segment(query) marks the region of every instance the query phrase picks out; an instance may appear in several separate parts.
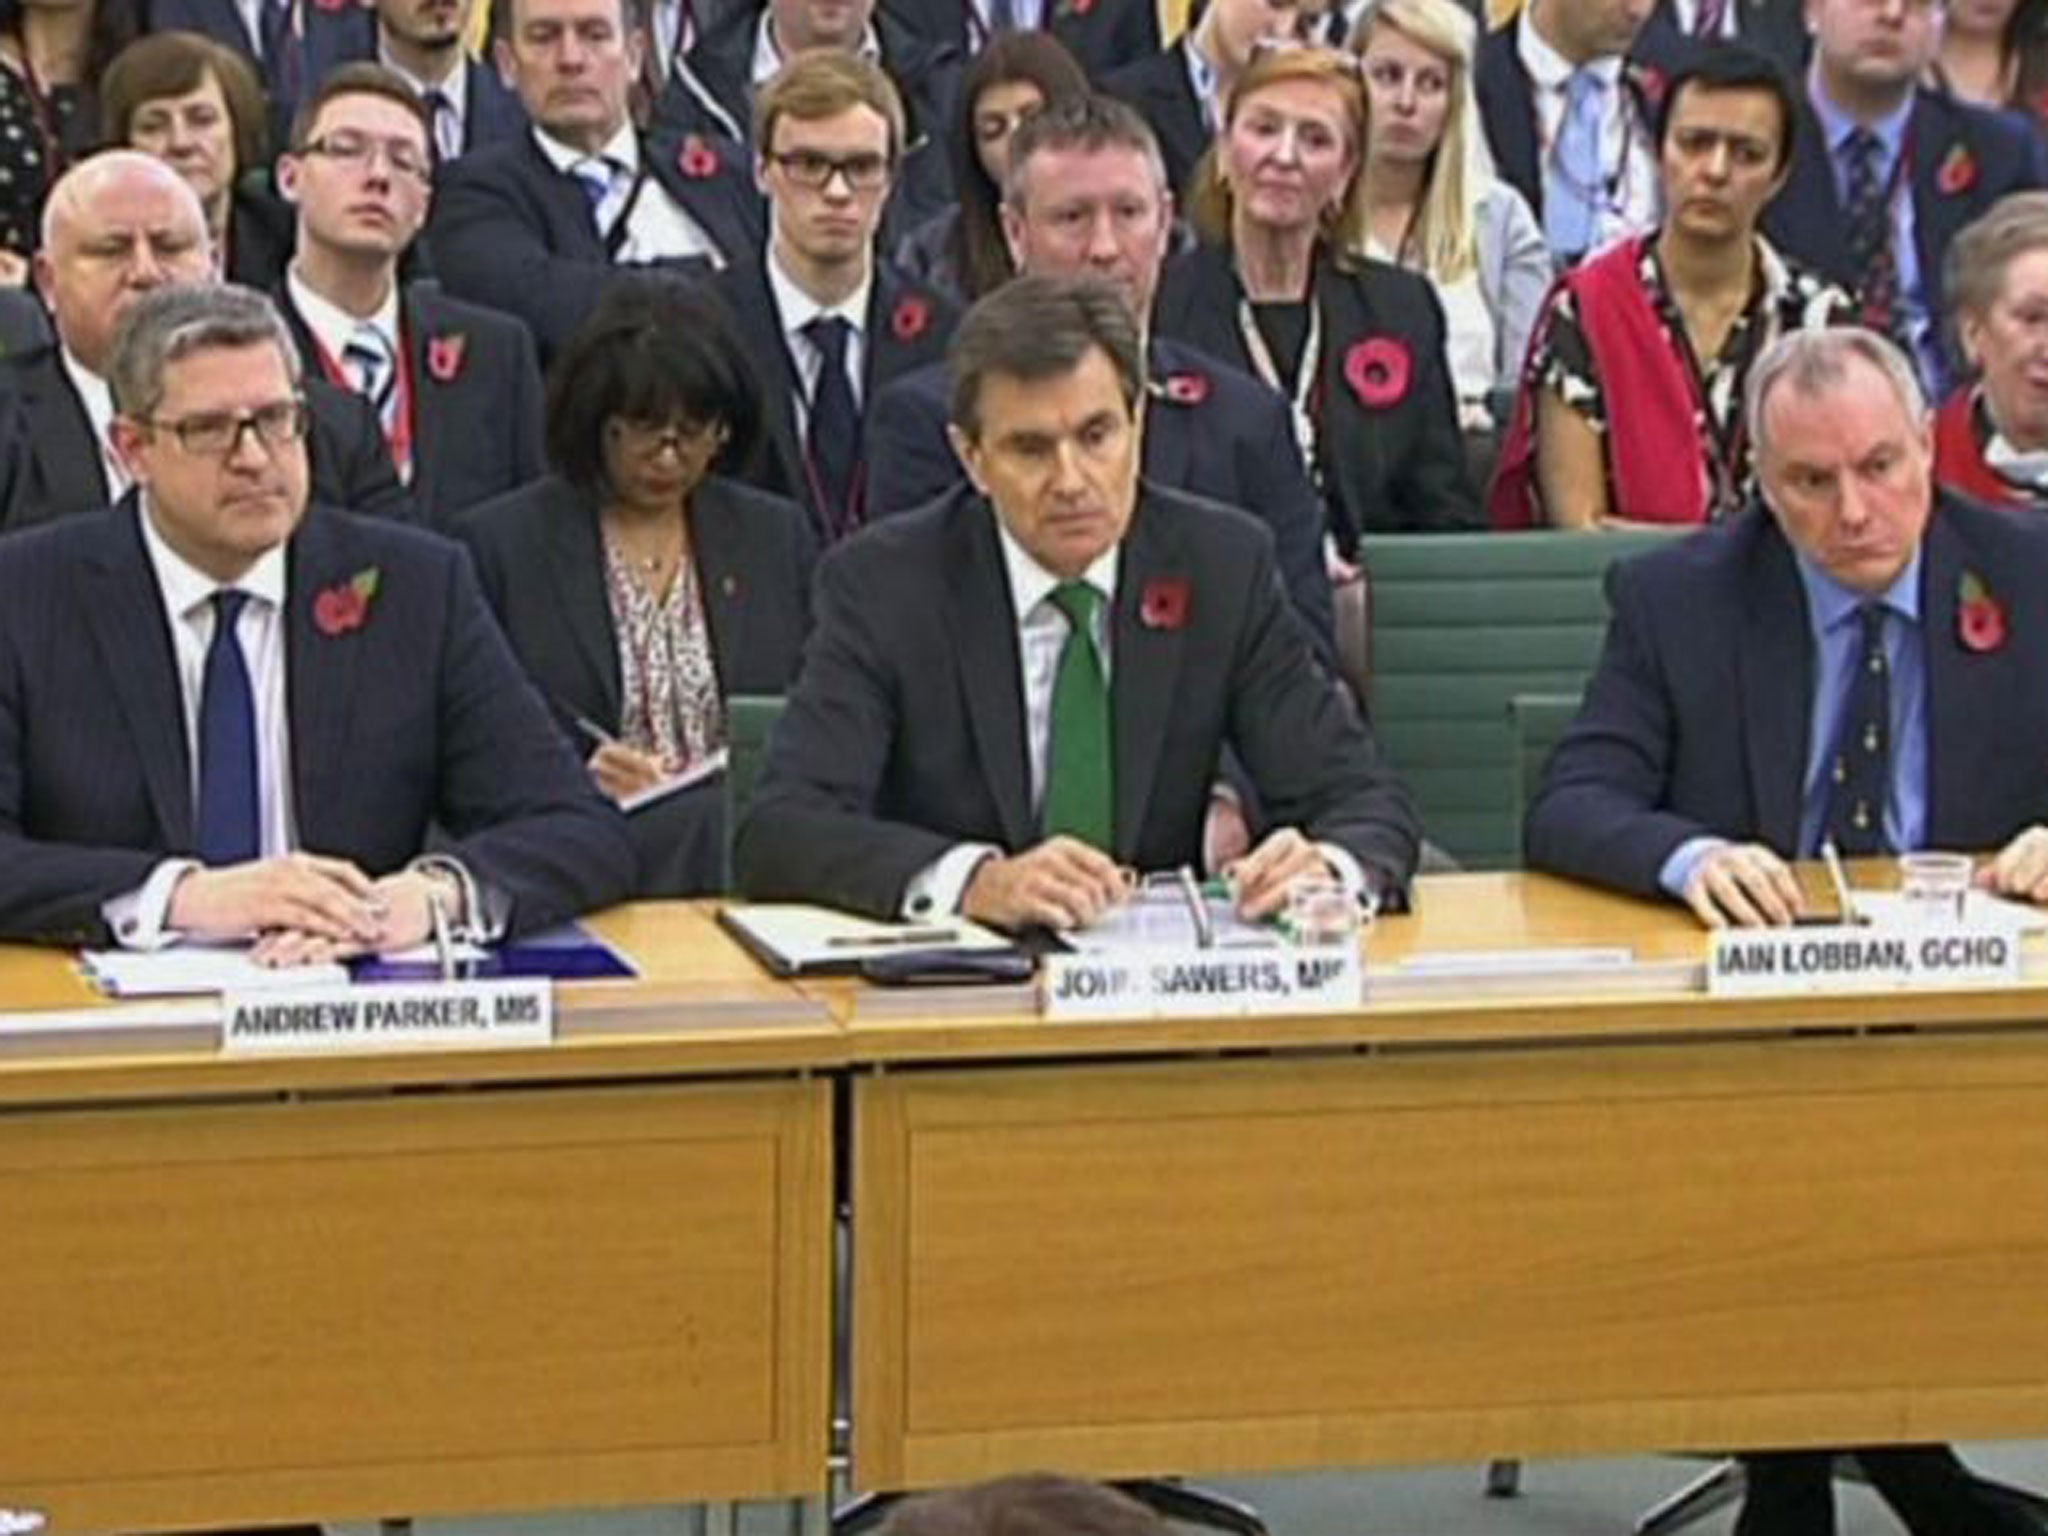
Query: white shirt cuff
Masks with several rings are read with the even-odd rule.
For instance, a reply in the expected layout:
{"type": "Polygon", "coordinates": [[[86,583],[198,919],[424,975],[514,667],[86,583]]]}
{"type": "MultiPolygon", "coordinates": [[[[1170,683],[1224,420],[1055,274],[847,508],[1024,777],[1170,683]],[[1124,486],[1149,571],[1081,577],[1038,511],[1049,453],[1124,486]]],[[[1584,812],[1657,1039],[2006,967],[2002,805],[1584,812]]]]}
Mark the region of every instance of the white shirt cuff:
{"type": "Polygon", "coordinates": [[[1368,894],[1369,886],[1362,867],[1356,859],[1347,849],[1330,842],[1318,842],[1316,847],[1347,893],[1356,900],[1368,894]]]}
{"type": "Polygon", "coordinates": [[[1687,886],[1698,865],[1712,852],[1727,845],[1727,839],[1711,836],[1697,836],[1682,843],[1669,855],[1659,871],[1658,881],[1661,888],[1675,898],[1684,899],[1687,886]]]}
{"type": "Polygon", "coordinates": [[[139,888],[110,898],[102,904],[101,911],[119,947],[131,950],[158,950],[177,942],[183,935],[167,927],[168,912],[175,886],[184,875],[202,867],[196,860],[174,859],[158,864],[139,888]]]}
{"type": "Polygon", "coordinates": [[[974,872],[985,859],[1001,856],[1001,850],[992,844],[964,843],[955,846],[911,878],[906,886],[900,912],[901,917],[912,921],[957,914],[966,888],[974,872]]]}

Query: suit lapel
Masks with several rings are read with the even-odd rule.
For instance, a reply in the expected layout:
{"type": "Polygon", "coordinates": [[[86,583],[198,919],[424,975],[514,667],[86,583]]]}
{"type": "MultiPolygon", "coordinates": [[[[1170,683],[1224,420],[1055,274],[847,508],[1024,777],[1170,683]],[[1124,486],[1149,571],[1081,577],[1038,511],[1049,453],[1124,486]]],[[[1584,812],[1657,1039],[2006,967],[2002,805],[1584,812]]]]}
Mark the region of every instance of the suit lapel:
{"type": "Polygon", "coordinates": [[[419,506],[427,510],[439,506],[443,471],[462,427],[456,407],[466,376],[462,349],[470,345],[470,338],[454,338],[453,367],[430,367],[436,356],[446,356],[449,337],[441,335],[437,323],[438,303],[432,293],[416,293],[401,289],[401,340],[406,349],[411,393],[412,495],[419,506]]]}
{"type": "MultiPolygon", "coordinates": [[[[365,569],[351,562],[337,527],[318,508],[310,508],[288,547],[285,599],[287,705],[292,741],[294,808],[301,847],[317,848],[333,844],[322,819],[328,805],[342,803],[350,770],[347,746],[363,640],[361,630],[332,635],[321,633],[313,618],[318,593],[351,582],[365,569]]],[[[366,624],[376,623],[376,603],[372,598],[366,624]]]]}
{"type": "Polygon", "coordinates": [[[1817,267],[1836,280],[1857,280],[1861,275],[1847,272],[1845,221],[1838,196],[1825,129],[1810,107],[1803,106],[1791,171],[1786,184],[1767,210],[1767,234],[1780,249],[1803,254],[1809,264],[1817,267]]]}
{"type": "Polygon", "coordinates": [[[551,552],[549,579],[554,583],[558,602],[557,608],[595,685],[593,696],[598,702],[598,722],[615,731],[620,724],[622,683],[615,635],[610,620],[610,603],[606,592],[602,541],[595,506],[578,495],[573,503],[556,508],[548,523],[551,552]]]}
{"type": "Polygon", "coordinates": [[[786,494],[807,507],[815,522],[818,510],[812,505],[802,448],[796,429],[796,402],[800,385],[783,333],[781,317],[767,279],[764,254],[742,269],[730,271],[728,293],[736,300],[730,307],[761,384],[769,442],[782,476],[786,494]]]}
{"type": "Polygon", "coordinates": [[[956,673],[984,775],[1000,816],[1007,845],[1021,850],[1040,840],[1030,801],[1019,653],[1013,600],[994,528],[994,513],[981,498],[962,494],[953,513],[958,579],[947,593],[959,655],[956,673]]]}
{"type": "Polygon", "coordinates": [[[1143,459],[1145,477],[1160,483],[1177,486],[1189,484],[1189,471],[1198,406],[1173,400],[1167,392],[1167,379],[1188,371],[1185,357],[1162,341],[1154,341],[1148,353],[1148,392],[1143,404],[1145,424],[1143,459]]]}
{"type": "Polygon", "coordinates": [[[746,601],[747,584],[742,578],[742,552],[747,539],[739,517],[716,488],[716,481],[705,480],[693,495],[690,508],[690,544],[699,582],[700,594],[709,629],[714,662],[724,694],[732,691],[732,679],[746,676],[752,609],[746,601]]]}
{"type": "Polygon", "coordinates": [[[1112,644],[1112,700],[1116,802],[1115,837],[1118,858],[1128,864],[1135,859],[1149,806],[1167,726],[1175,701],[1177,676],[1185,643],[1184,623],[1201,621],[1203,594],[1187,592],[1176,623],[1147,622],[1148,595],[1162,585],[1187,581],[1176,534],[1166,517],[1152,513],[1141,490],[1132,528],[1125,537],[1120,558],[1112,644]]]}
{"type": "MultiPolygon", "coordinates": [[[[1784,853],[1799,854],[1799,825],[1814,672],[1807,606],[1788,545],[1773,526],[1760,529],[1747,590],[1747,619],[1738,642],[1738,677],[1740,712],[1759,840],[1784,853]],[[1787,657],[1798,657],[1797,687],[1787,687],[1787,657]]],[[[1770,514],[1760,508],[1749,515],[1768,519],[1770,514]]]]}
{"type": "Polygon", "coordinates": [[[610,259],[592,221],[590,200],[573,176],[556,169],[543,153],[531,132],[520,136],[521,153],[531,187],[550,231],[549,245],[564,256],[585,261],[609,263],[610,259]]]}
{"type": "Polygon", "coordinates": [[[1990,663],[1994,658],[1964,652],[1958,640],[1959,587],[1966,571],[1995,592],[1998,573],[1972,566],[1969,551],[1943,513],[1938,499],[1925,537],[1920,602],[1926,669],[1927,801],[1926,846],[1951,847],[1949,829],[1981,824],[1982,811],[1965,802],[1982,793],[1985,780],[1977,766],[1991,760],[1990,745],[1996,729],[2009,717],[2009,709],[1999,695],[2014,682],[2007,669],[1990,663]]]}
{"type": "Polygon", "coordinates": [[[85,560],[84,620],[101,652],[102,670],[128,727],[166,849],[180,852],[193,846],[192,768],[181,710],[182,691],[160,591],[141,539],[139,508],[132,494],[112,513],[104,515],[104,534],[85,560]]]}
{"type": "Polygon", "coordinates": [[[1938,302],[1943,256],[1956,233],[1976,212],[1976,200],[1967,194],[1967,187],[1945,192],[1941,185],[1944,164],[1951,152],[1968,156],[1970,151],[1960,126],[1937,93],[1917,90],[1910,125],[1910,145],[1915,244],[1922,289],[1938,302]]]}
{"type": "Polygon", "coordinates": [[[1537,156],[1537,118],[1530,86],[1516,51],[1516,23],[1511,20],[1486,38],[1481,48],[1479,65],[1480,105],[1488,142],[1500,163],[1501,174],[1522,193],[1540,222],[1542,215],[1541,177],[1537,156]]]}
{"type": "Polygon", "coordinates": [[[29,444],[46,509],[51,514],[105,506],[110,497],[103,457],[84,405],[66,375],[57,350],[53,345],[33,366],[23,368],[21,397],[29,444]]]}

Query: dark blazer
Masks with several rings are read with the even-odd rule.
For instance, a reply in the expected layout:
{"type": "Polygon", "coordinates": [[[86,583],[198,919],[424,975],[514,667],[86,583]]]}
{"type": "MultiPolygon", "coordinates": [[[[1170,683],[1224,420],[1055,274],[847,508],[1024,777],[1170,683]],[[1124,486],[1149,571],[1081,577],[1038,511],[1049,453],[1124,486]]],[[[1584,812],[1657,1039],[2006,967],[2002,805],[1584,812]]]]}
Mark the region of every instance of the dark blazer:
{"type": "MultiPolygon", "coordinates": [[[[1644,894],[1656,894],[1658,871],[1678,845],[1699,834],[1763,842],[1788,858],[1796,856],[1815,668],[1804,593],[1789,545],[1768,512],[1758,505],[1728,521],[1614,568],[1607,583],[1612,615],[1605,647],[1579,715],[1549,763],[1524,828],[1528,857],[1535,866],[1644,894]]],[[[2048,525],[1941,493],[1924,539],[1921,609],[1926,648],[1929,846],[1960,849],[1998,848],[2025,825],[2048,817],[2048,701],[2035,684],[2040,647],[2048,641],[2048,525]],[[1965,572],[1977,575],[2007,609],[2008,639],[1988,653],[1967,652],[1958,641],[1958,587],[1965,572]]]]}
{"type": "MultiPolygon", "coordinates": [[[[532,342],[523,325],[508,316],[449,298],[428,284],[405,287],[401,318],[413,389],[413,471],[408,490],[418,519],[445,532],[459,513],[545,475],[543,389],[532,342]]],[[[273,295],[297,339],[307,373],[318,374],[322,367],[313,336],[282,283],[273,295]]]]}
{"type": "Polygon", "coordinates": [[[294,253],[296,236],[295,210],[273,191],[269,171],[260,170],[244,174],[237,182],[230,205],[225,258],[225,277],[230,281],[267,292],[280,283],[294,253]]]}
{"type": "MultiPolygon", "coordinates": [[[[316,87],[338,65],[378,59],[377,13],[373,7],[350,4],[329,13],[310,5],[306,9],[307,80],[316,87]]],[[[463,124],[463,151],[517,139],[525,132],[529,120],[516,94],[503,83],[495,68],[480,59],[465,59],[464,75],[467,98],[463,124]]]]}
{"type": "MultiPolygon", "coordinates": [[[[1323,555],[1324,510],[1297,451],[1285,403],[1257,380],[1182,343],[1160,337],[1149,344],[1151,387],[1146,409],[1143,474],[1149,483],[1252,512],[1270,527],[1280,577],[1326,660],[1335,663],[1333,603],[1323,555]],[[1201,379],[1200,399],[1191,399],[1183,382],[1201,379]]],[[[868,507],[871,520],[907,511],[951,490],[965,479],[947,434],[949,377],[941,364],[908,374],[880,393],[867,413],[868,507]]]]}
{"type": "MultiPolygon", "coordinates": [[[[1312,286],[1323,317],[1322,360],[1317,388],[1323,481],[1332,529],[1347,550],[1362,532],[1451,530],[1483,526],[1482,511],[1470,480],[1445,353],[1443,312],[1431,284],[1416,274],[1375,259],[1337,263],[1319,258],[1312,286]],[[1408,355],[1408,385],[1391,404],[1366,404],[1350,380],[1347,360],[1354,346],[1379,339],[1395,342],[1408,355]]],[[[1253,366],[1237,319],[1242,295],[1228,249],[1204,244],[1175,258],[1166,267],[1154,313],[1154,326],[1249,372],[1253,366]]]]}
{"type": "MultiPolygon", "coordinates": [[[[631,853],[622,824],[565,749],[492,619],[464,555],[446,542],[421,532],[314,507],[288,547],[286,672],[295,818],[302,848],[352,860],[373,876],[393,871],[424,850],[435,827],[480,880],[510,899],[509,923],[525,931],[619,899],[631,881],[631,853]],[[324,635],[314,625],[314,597],[372,568],[380,582],[362,627],[342,635],[324,635]]],[[[101,903],[140,884],[162,857],[194,853],[192,780],[172,640],[131,497],[115,507],[0,541],[0,865],[0,936],[68,943],[106,941],[101,903]]]]}
{"type": "MultiPolygon", "coordinates": [[[[745,355],[754,363],[762,410],[761,444],[741,477],[762,488],[804,505],[823,541],[827,522],[812,493],[795,404],[799,382],[762,257],[720,272],[712,284],[733,318],[745,355]]],[[[859,396],[864,418],[871,417],[876,400],[888,384],[911,371],[941,361],[958,314],[953,305],[936,291],[913,282],[878,256],[863,335],[863,384],[859,396]]]]}
{"type": "MultiPolygon", "coordinates": [[[[974,840],[1021,852],[1042,837],[1032,805],[1015,618],[991,507],[965,487],[942,501],[867,529],[821,562],[815,594],[816,626],[735,851],[739,884],[753,898],[810,900],[878,916],[898,913],[908,881],[956,844],[974,840]]],[[[1227,747],[1247,771],[1271,821],[1346,847],[1388,891],[1405,886],[1417,856],[1417,831],[1407,798],[1342,689],[1332,687],[1278,589],[1269,534],[1245,514],[1146,485],[1124,538],[1111,626],[1116,859],[1146,871],[1200,863],[1205,809],[1227,747]],[[1184,623],[1146,623],[1140,612],[1148,588],[1184,583],[1184,623]]]]}
{"type": "MultiPolygon", "coordinates": [[[[457,530],[472,551],[483,588],[528,675],[544,694],[562,732],[580,757],[592,750],[578,716],[615,733],[621,729],[621,676],[595,503],[560,477],[549,477],[466,515],[457,530]]],[[[809,589],[815,546],[807,521],[793,502],[714,476],[701,484],[691,501],[691,544],[722,694],[784,694],[791,683],[809,625],[809,589]]],[[[719,889],[725,844],[721,788],[709,795],[659,802],[629,817],[639,867],[636,895],[698,894],[719,889]]]]}
{"type": "Polygon", "coordinates": [[[234,0],[147,0],[148,31],[195,31],[237,52],[255,69],[265,88],[271,146],[287,145],[291,120],[299,103],[308,97],[335,65],[363,55],[350,51],[351,42],[374,11],[351,4],[330,9],[314,2],[301,6],[302,35],[297,40],[296,59],[261,59],[258,39],[251,34],[234,0]]]}
{"type": "MultiPolygon", "coordinates": [[[[596,231],[586,193],[573,177],[555,170],[529,133],[509,142],[475,151],[442,168],[426,236],[434,270],[452,295],[515,315],[527,323],[544,361],[560,348],[595,305],[618,271],[596,231]]],[[[693,142],[690,151],[709,151],[713,162],[699,174],[684,173],[685,144],[679,136],[655,132],[641,140],[646,173],[697,221],[728,262],[751,262],[765,237],[762,212],[745,157],[729,144],[693,142]]],[[[700,262],[668,264],[680,272],[701,272],[700,262]]],[[[699,170],[699,154],[691,153],[692,172],[699,170]]]]}
{"type": "MultiPolygon", "coordinates": [[[[1810,34],[1806,31],[1801,0],[1734,0],[1736,34],[1732,43],[1766,55],[1795,81],[1803,74],[1810,50],[1810,34]]],[[[1702,41],[1680,30],[1672,0],[1659,0],[1639,35],[1635,51],[1642,58],[1668,60],[1677,65],[1692,61],[1703,47],[1702,41]]],[[[1718,41],[1704,46],[1725,46],[1718,41]]]]}
{"type": "Polygon", "coordinates": [[[1100,81],[1102,90],[1129,103],[1147,120],[1157,137],[1170,183],[1178,196],[1185,197],[1195,168],[1210,141],[1208,123],[1190,80],[1186,55],[1188,44],[1185,37],[1169,48],[1112,71],[1100,81]]]}
{"type": "MultiPolygon", "coordinates": [[[[0,530],[11,530],[62,516],[104,508],[111,499],[101,457],[86,411],[64,370],[57,347],[49,346],[0,363],[0,422],[0,530]]],[[[414,506],[396,476],[373,410],[357,395],[310,376],[303,383],[313,419],[307,444],[313,500],[378,517],[411,520],[414,506]]]]}
{"type": "MultiPolygon", "coordinates": [[[[1156,6],[1149,0],[1097,0],[1081,5],[1073,0],[1047,0],[1045,29],[1069,49],[1092,80],[1157,52],[1160,46],[1156,6]]],[[[987,37],[972,0],[882,0],[880,16],[922,36],[943,43],[962,56],[980,49],[987,37]]]]}
{"type": "MultiPolygon", "coordinates": [[[[1914,240],[1923,290],[1948,355],[1942,287],[1943,264],[1950,242],[1960,230],[2009,192],[2048,187],[2048,150],[2027,120],[2015,112],[1979,108],[1926,88],[1918,89],[1908,134],[1914,218],[1914,240]]],[[[1822,127],[1804,104],[1787,184],[1765,211],[1761,230],[1781,254],[1854,293],[1862,276],[1848,257],[1846,214],[1839,200],[1822,127]]]]}

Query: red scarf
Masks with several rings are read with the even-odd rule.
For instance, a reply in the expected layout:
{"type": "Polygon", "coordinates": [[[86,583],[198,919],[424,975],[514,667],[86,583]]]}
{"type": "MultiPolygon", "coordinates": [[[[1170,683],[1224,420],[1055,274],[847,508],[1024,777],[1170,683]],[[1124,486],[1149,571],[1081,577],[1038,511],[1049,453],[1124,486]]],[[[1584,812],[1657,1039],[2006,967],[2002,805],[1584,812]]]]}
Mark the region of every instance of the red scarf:
{"type": "Polygon", "coordinates": [[[1934,421],[1934,470],[1938,484],[1992,506],[2030,510],[2039,505],[2025,490],[2004,479],[1987,463],[1976,428],[1973,390],[1967,386],[1954,392],[1936,413],[1934,421]]]}

